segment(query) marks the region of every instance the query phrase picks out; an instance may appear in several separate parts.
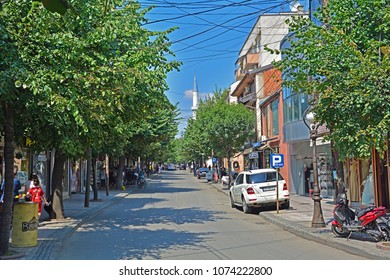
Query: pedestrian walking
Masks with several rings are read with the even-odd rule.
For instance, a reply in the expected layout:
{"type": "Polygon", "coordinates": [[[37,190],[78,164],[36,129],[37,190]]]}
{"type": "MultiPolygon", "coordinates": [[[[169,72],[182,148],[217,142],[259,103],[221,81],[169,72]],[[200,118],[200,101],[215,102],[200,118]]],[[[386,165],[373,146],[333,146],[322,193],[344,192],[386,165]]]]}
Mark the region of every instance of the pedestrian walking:
{"type": "Polygon", "coordinates": [[[102,167],[100,170],[100,175],[99,173],[100,181],[100,187],[102,188],[106,187],[106,174],[105,167],[102,167]]]}

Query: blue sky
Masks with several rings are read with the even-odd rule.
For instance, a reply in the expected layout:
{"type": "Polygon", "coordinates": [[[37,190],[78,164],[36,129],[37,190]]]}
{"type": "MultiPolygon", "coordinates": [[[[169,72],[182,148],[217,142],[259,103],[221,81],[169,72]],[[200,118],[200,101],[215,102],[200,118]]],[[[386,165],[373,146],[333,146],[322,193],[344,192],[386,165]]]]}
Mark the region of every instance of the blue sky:
{"type": "MultiPolygon", "coordinates": [[[[167,81],[170,89],[165,93],[172,104],[179,103],[182,121],[179,126],[179,134],[183,131],[188,120],[192,115],[192,94],[194,77],[196,73],[199,94],[201,98],[211,93],[217,88],[221,89],[228,88],[235,81],[234,72],[236,68],[235,62],[243,44],[258,16],[268,13],[290,12],[290,1],[276,0],[183,0],[139,0],[143,8],[155,6],[147,15],[149,22],[145,27],[154,30],[165,30],[172,27],[179,27],[169,37],[173,44],[172,49],[176,55],[175,59],[183,63],[179,72],[175,71],[169,74],[167,81]]],[[[299,1],[306,6],[308,1],[299,1]]]]}

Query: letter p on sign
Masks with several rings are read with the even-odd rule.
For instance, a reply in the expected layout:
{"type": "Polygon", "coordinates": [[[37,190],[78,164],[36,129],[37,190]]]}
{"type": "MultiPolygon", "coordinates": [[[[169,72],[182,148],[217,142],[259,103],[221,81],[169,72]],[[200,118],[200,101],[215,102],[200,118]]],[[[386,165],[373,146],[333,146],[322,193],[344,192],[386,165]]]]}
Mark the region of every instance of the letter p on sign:
{"type": "Polygon", "coordinates": [[[270,157],[270,164],[272,168],[280,168],[284,166],[284,155],[282,154],[271,154],[270,157]]]}

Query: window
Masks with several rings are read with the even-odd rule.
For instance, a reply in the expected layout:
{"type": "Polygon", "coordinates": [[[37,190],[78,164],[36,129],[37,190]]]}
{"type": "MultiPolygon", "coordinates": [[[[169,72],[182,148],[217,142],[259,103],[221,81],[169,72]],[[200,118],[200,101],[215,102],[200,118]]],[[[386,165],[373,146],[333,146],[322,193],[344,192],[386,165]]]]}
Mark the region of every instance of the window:
{"type": "Polygon", "coordinates": [[[272,121],[271,116],[272,112],[271,111],[270,104],[268,104],[266,108],[266,126],[267,136],[270,137],[272,136],[272,121]]]}
{"type": "Polygon", "coordinates": [[[284,100],[284,107],[283,105],[284,113],[284,122],[286,123],[290,123],[292,121],[291,114],[288,112],[291,112],[291,98],[288,98],[284,100]]]}
{"type": "Polygon", "coordinates": [[[271,103],[272,125],[272,135],[278,135],[279,133],[279,126],[278,109],[278,98],[271,103]]]}
{"type": "Polygon", "coordinates": [[[293,121],[297,121],[300,120],[300,103],[299,105],[300,98],[299,94],[294,94],[292,97],[292,119],[293,121]]]}
{"type": "Polygon", "coordinates": [[[247,184],[250,184],[251,183],[250,179],[250,175],[246,174],[246,178],[245,179],[247,184]]]}
{"type": "MultiPolygon", "coordinates": [[[[276,181],[276,172],[272,172],[268,173],[264,173],[254,174],[250,175],[250,179],[249,179],[248,183],[254,184],[259,183],[271,182],[276,181]]],[[[280,173],[279,172],[278,180],[284,180],[280,173]]]]}
{"type": "MultiPolygon", "coordinates": [[[[283,101],[284,119],[284,123],[286,124],[302,120],[305,111],[308,105],[308,96],[299,92],[293,92],[291,88],[283,87],[283,101]]],[[[287,49],[291,47],[290,40],[295,41],[297,40],[294,33],[290,33],[287,37],[289,37],[281,42],[281,49],[287,49]]],[[[311,0],[312,7],[320,7],[321,1],[319,0],[311,0]]],[[[283,72],[282,79],[288,79],[283,72]]],[[[283,51],[282,53],[282,60],[283,58],[283,51]]]]}
{"type": "Polygon", "coordinates": [[[284,106],[284,124],[302,120],[304,116],[304,113],[308,105],[308,97],[306,94],[300,93],[293,93],[289,95],[287,94],[283,94],[284,98],[283,102],[284,106]]]}
{"type": "Polygon", "coordinates": [[[269,137],[275,136],[279,135],[279,102],[278,98],[272,101],[268,104],[262,107],[262,116],[264,120],[263,123],[263,133],[269,137]]]}
{"type": "Polygon", "coordinates": [[[250,88],[249,91],[250,89],[249,93],[255,93],[256,91],[256,87],[255,82],[253,82],[250,84],[250,88]]]}
{"type": "Polygon", "coordinates": [[[243,174],[241,174],[237,177],[236,182],[237,186],[238,185],[243,183],[243,174]]]}

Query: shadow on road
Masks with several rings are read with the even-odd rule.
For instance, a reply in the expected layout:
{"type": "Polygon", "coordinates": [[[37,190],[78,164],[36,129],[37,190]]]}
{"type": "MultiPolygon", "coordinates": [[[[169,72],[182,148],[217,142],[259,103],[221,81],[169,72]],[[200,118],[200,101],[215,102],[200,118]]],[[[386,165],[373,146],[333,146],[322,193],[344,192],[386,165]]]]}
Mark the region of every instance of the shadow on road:
{"type": "MultiPolygon", "coordinates": [[[[73,233],[72,241],[81,238],[86,234],[95,236],[89,240],[89,248],[85,250],[83,255],[80,255],[80,259],[90,259],[94,260],[103,259],[161,259],[164,252],[171,251],[174,247],[176,250],[187,249],[191,250],[185,254],[197,254],[203,248],[202,243],[206,242],[214,232],[205,232],[199,233],[189,232],[180,226],[187,224],[203,224],[207,222],[211,222],[222,219],[221,212],[211,211],[206,211],[196,207],[192,208],[181,209],[167,208],[133,208],[123,209],[124,214],[120,216],[84,224],[82,228],[73,233]],[[104,251],[109,251],[111,255],[99,254],[90,248],[90,246],[100,248],[101,246],[105,247],[104,251]]],[[[138,201],[138,206],[147,204],[151,200],[137,199],[133,199],[138,201]]],[[[158,198],[153,201],[157,202],[158,198]]],[[[66,255],[62,256],[66,259],[66,255]]]]}

